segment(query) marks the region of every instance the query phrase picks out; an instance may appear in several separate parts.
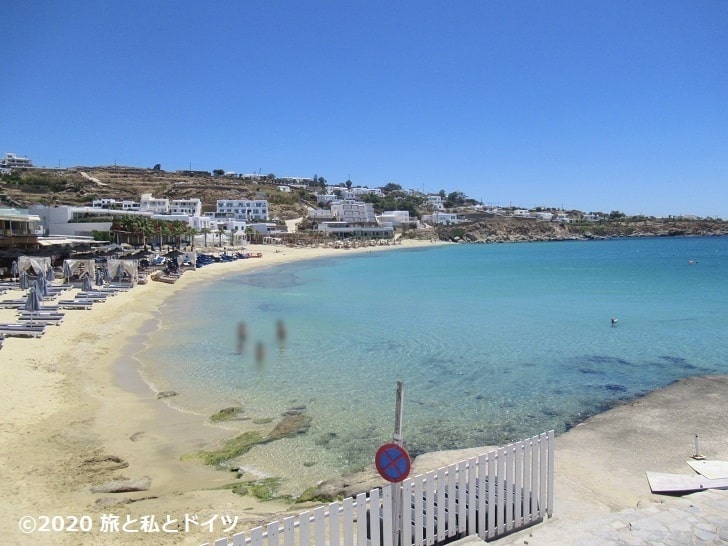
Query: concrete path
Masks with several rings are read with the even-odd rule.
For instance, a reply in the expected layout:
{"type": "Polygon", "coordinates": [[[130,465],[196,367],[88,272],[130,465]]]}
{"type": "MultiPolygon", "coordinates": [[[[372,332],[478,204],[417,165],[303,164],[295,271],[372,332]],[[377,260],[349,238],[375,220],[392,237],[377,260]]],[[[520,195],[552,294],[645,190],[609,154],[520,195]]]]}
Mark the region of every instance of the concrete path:
{"type": "Polygon", "coordinates": [[[728,490],[709,490],[680,497],[664,497],[662,503],[655,502],[643,507],[622,510],[602,517],[575,522],[559,518],[557,514],[551,519],[520,532],[489,543],[500,546],[513,545],[544,546],[548,545],[581,546],[610,546],[614,545],[647,546],[724,545],[728,544],[728,490]]]}

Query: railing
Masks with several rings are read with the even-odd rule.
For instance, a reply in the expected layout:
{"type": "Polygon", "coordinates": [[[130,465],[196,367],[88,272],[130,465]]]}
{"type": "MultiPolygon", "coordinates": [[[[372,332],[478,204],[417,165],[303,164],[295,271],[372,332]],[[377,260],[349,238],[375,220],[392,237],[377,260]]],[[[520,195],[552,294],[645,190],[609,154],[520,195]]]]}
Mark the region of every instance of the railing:
{"type": "Polygon", "coordinates": [[[228,537],[215,540],[214,546],[428,546],[444,543],[465,536],[476,534],[483,539],[494,539],[534,524],[553,514],[553,449],[554,431],[550,432],[405,480],[400,484],[392,484],[290,517],[228,537]],[[401,512],[401,517],[393,517],[396,512],[401,512]]]}

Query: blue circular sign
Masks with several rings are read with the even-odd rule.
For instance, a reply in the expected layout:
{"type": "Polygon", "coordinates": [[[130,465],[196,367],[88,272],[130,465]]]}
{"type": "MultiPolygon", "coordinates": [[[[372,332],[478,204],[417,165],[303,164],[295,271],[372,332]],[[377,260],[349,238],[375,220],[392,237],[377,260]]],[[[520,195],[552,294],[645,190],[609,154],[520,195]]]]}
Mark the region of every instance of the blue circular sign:
{"type": "Polygon", "coordinates": [[[384,479],[390,482],[400,482],[407,478],[411,468],[410,459],[408,453],[403,447],[396,444],[391,443],[380,446],[375,456],[375,464],[378,472],[384,479]]]}

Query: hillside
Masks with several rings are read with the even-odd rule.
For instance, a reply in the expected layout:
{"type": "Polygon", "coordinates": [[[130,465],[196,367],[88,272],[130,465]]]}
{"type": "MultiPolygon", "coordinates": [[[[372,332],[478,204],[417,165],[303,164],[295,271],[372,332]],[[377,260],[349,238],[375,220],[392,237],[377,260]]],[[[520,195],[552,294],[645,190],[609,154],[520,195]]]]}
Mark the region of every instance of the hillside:
{"type": "Polygon", "coordinates": [[[203,213],[215,211],[217,199],[267,199],[269,203],[270,217],[283,220],[306,216],[305,194],[280,192],[275,185],[246,182],[239,179],[199,174],[189,174],[156,170],[119,167],[78,167],[73,169],[16,171],[0,178],[0,206],[25,208],[32,204],[59,205],[90,205],[94,199],[109,198],[138,201],[143,193],[150,193],[157,197],[176,199],[200,198],[202,202],[203,213]]]}
{"type": "Polygon", "coordinates": [[[452,226],[439,226],[436,231],[439,239],[457,242],[483,243],[504,242],[579,240],[622,237],[679,236],[703,236],[728,235],[728,222],[720,220],[701,220],[641,218],[625,218],[595,223],[563,223],[537,220],[532,218],[520,218],[486,215],[473,216],[469,220],[467,215],[462,215],[462,222],[452,226]]]}
{"type": "MultiPolygon", "coordinates": [[[[271,220],[280,222],[306,216],[308,207],[314,207],[315,203],[305,191],[280,192],[274,180],[270,183],[259,183],[205,173],[172,172],[124,167],[79,167],[71,169],[27,170],[0,177],[0,206],[23,208],[36,203],[47,205],[90,205],[94,199],[109,198],[138,201],[143,193],[174,199],[201,198],[203,213],[216,210],[216,202],[220,199],[268,199],[271,220]]],[[[455,209],[460,221],[454,226],[440,226],[435,230],[407,230],[405,236],[431,239],[434,235],[441,240],[461,242],[503,242],[588,239],[614,237],[643,236],[728,235],[728,222],[708,219],[690,220],[625,217],[597,223],[561,223],[470,212],[468,208],[455,209]]],[[[390,206],[398,207],[394,200],[390,206]]]]}

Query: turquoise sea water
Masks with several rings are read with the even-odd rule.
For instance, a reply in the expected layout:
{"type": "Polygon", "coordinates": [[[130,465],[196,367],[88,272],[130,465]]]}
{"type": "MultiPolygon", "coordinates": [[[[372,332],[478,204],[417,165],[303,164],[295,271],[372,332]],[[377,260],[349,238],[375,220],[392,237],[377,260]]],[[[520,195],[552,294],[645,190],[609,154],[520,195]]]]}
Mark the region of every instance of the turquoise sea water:
{"type": "Polygon", "coordinates": [[[250,421],[238,423],[247,427],[281,415],[288,407],[304,407],[313,424],[307,434],[258,448],[241,462],[264,473],[272,458],[305,481],[370,464],[377,447],[392,436],[396,381],[405,382],[404,433],[410,453],[507,443],[554,428],[558,433],[618,402],[667,385],[680,377],[728,372],[728,237],[647,239],[490,245],[455,245],[354,255],[336,254],[329,258],[229,276],[210,285],[195,287],[169,300],[159,314],[159,328],[150,333],[141,357],[143,374],[157,389],[179,391],[173,403],[208,415],[230,405],[242,405],[250,421]],[[236,354],[236,328],[242,320],[248,329],[243,354],[236,354]],[[285,341],[276,340],[276,321],[285,324],[285,341]],[[264,346],[265,357],[256,360],[257,344],[264,346]]]}

